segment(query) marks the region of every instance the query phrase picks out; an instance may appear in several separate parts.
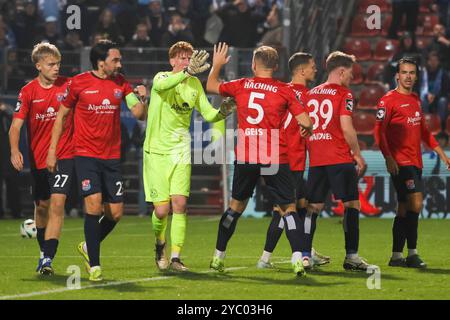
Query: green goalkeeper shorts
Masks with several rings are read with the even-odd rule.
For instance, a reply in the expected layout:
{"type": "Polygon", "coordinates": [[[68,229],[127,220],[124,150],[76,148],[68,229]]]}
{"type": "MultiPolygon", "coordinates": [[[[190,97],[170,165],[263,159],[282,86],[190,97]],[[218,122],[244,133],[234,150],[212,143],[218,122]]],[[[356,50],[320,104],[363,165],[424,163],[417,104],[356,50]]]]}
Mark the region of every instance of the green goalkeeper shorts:
{"type": "Polygon", "coordinates": [[[172,155],[161,154],[155,153],[151,153],[144,151],[143,162],[143,178],[146,202],[162,202],[170,200],[170,195],[181,195],[189,197],[190,191],[191,165],[190,162],[190,154],[185,155],[184,161],[179,161],[172,155]]]}

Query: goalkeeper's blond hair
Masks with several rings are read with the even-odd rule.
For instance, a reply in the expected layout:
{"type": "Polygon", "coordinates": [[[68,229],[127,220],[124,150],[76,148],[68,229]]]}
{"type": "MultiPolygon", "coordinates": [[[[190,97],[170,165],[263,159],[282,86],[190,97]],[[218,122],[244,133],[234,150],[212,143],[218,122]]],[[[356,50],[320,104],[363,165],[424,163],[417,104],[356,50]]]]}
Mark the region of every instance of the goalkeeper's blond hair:
{"type": "Polygon", "coordinates": [[[33,49],[31,55],[31,59],[34,64],[38,63],[41,60],[46,56],[49,55],[54,57],[60,60],[61,56],[60,52],[56,46],[52,44],[44,42],[43,42],[36,44],[33,49]]]}

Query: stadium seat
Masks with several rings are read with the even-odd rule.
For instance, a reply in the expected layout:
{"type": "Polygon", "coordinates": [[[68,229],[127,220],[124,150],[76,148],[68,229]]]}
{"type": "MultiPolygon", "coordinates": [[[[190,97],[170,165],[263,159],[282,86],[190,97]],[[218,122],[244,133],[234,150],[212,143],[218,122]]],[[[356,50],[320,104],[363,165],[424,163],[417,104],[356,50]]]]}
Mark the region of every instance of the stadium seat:
{"type": "Polygon", "coordinates": [[[356,85],[362,84],[364,80],[363,69],[360,64],[356,63],[354,63],[353,66],[353,78],[351,84],[356,85]]]}
{"type": "Polygon", "coordinates": [[[370,59],[371,59],[372,54],[371,53],[371,49],[370,44],[368,40],[362,39],[351,39],[346,42],[344,46],[343,51],[348,54],[352,54],[356,56],[358,61],[366,61],[370,59]]]}
{"type": "Polygon", "coordinates": [[[383,75],[385,67],[386,66],[382,63],[374,63],[368,69],[365,81],[366,84],[372,84],[379,83],[383,81],[383,75]]]}
{"type": "Polygon", "coordinates": [[[429,13],[431,12],[430,8],[431,4],[432,6],[433,0],[420,0],[419,13],[429,13]]]}
{"type": "Polygon", "coordinates": [[[369,29],[366,22],[367,18],[365,15],[358,15],[353,18],[351,28],[351,36],[375,36],[379,34],[379,29],[369,29]]]}
{"type": "Polygon", "coordinates": [[[380,9],[381,12],[387,12],[391,11],[390,4],[387,0],[361,0],[358,6],[358,11],[361,13],[367,13],[367,8],[371,5],[376,5],[381,8],[380,9]]]}
{"type": "Polygon", "coordinates": [[[353,124],[358,135],[373,135],[376,121],[375,115],[365,112],[356,112],[353,116],[353,124]]]}
{"type": "Polygon", "coordinates": [[[434,135],[438,134],[441,131],[440,118],[437,114],[425,114],[424,113],[425,121],[430,132],[434,135]]]}
{"type": "Polygon", "coordinates": [[[381,97],[385,94],[385,90],[383,86],[379,84],[378,85],[374,84],[375,85],[369,85],[363,88],[360,95],[358,105],[358,109],[376,109],[376,107],[381,97]]]}
{"type": "Polygon", "coordinates": [[[374,60],[379,61],[386,61],[393,57],[393,56],[396,52],[398,48],[398,41],[396,40],[382,40],[377,43],[373,58],[374,60]]]}

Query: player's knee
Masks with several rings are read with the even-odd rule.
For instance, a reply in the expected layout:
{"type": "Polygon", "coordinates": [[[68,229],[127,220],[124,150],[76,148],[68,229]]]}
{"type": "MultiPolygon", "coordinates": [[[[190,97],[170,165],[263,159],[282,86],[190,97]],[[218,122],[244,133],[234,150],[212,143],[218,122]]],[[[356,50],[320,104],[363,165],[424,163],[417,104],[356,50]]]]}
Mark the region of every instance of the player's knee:
{"type": "Polygon", "coordinates": [[[231,199],[230,206],[230,208],[234,211],[239,213],[243,213],[245,211],[248,200],[240,201],[242,200],[231,199]]]}
{"type": "Polygon", "coordinates": [[[40,200],[35,203],[35,210],[36,214],[41,215],[47,215],[49,206],[49,201],[47,200],[40,200]]]}
{"type": "Polygon", "coordinates": [[[345,209],[349,209],[350,208],[355,209],[359,211],[361,206],[359,200],[354,200],[350,201],[347,201],[343,203],[345,209]]]}
{"type": "Polygon", "coordinates": [[[123,215],[123,210],[116,210],[111,212],[111,217],[115,222],[119,222],[123,215]]]}
{"type": "Polygon", "coordinates": [[[65,201],[65,197],[61,197],[57,196],[58,197],[52,197],[51,199],[51,203],[49,209],[49,215],[56,216],[63,216],[64,214],[65,201]]]}
{"type": "Polygon", "coordinates": [[[184,199],[173,199],[172,202],[173,211],[178,213],[182,213],[186,212],[187,201],[185,197],[184,199]]]}
{"type": "Polygon", "coordinates": [[[169,210],[169,208],[163,207],[156,207],[154,211],[154,213],[158,219],[163,219],[168,216],[169,210]]]}

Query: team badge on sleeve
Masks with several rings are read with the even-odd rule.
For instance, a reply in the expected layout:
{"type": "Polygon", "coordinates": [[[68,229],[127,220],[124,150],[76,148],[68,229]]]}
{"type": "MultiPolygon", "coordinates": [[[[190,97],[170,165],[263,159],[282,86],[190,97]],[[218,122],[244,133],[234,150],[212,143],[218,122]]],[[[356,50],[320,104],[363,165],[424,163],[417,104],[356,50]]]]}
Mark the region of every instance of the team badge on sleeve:
{"type": "Polygon", "coordinates": [[[386,112],[385,108],[379,108],[376,115],[376,119],[379,121],[380,121],[384,120],[386,112]]]}
{"type": "Polygon", "coordinates": [[[21,98],[22,94],[20,93],[18,97],[18,99],[16,105],[15,112],[19,112],[21,108],[22,104],[22,102],[21,98]]]}
{"type": "Polygon", "coordinates": [[[346,99],[346,108],[347,110],[352,112],[353,110],[353,99],[346,99]]]}

